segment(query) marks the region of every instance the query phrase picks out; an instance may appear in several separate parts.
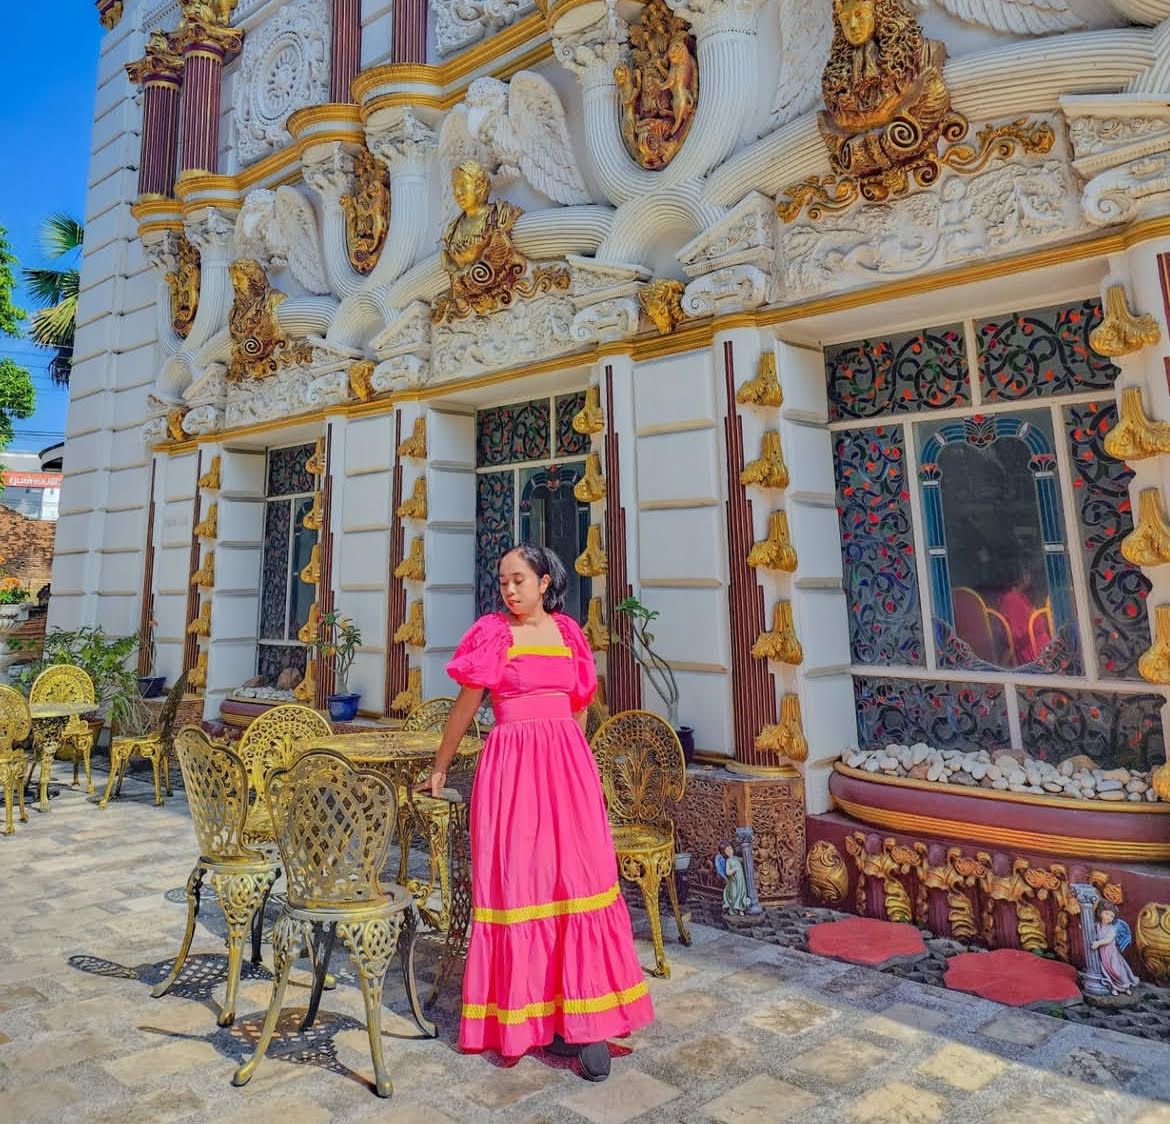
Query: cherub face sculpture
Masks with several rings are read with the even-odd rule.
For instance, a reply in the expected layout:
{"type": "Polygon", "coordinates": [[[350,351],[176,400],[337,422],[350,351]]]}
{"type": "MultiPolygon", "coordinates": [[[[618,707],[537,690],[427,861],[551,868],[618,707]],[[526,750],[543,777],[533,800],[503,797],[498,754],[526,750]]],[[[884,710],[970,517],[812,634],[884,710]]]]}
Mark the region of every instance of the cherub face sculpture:
{"type": "Polygon", "coordinates": [[[453,169],[451,177],[453,197],[462,211],[469,214],[486,203],[490,192],[490,179],[487,173],[477,161],[464,161],[453,169]]]}
{"type": "Polygon", "coordinates": [[[835,5],[835,13],[843,35],[849,44],[855,47],[860,47],[872,39],[876,30],[876,17],[874,9],[874,0],[839,0],[835,5]]]}

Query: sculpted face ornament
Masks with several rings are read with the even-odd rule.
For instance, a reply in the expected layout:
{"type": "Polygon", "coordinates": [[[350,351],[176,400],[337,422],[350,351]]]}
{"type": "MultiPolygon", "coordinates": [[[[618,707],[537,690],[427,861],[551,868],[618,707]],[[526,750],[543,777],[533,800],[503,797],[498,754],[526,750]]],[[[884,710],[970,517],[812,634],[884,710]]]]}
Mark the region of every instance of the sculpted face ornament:
{"type": "Polygon", "coordinates": [[[687,24],[669,10],[663,0],[651,0],[644,6],[639,24],[630,28],[631,60],[615,67],[614,76],[619,92],[622,135],[630,155],[645,169],[659,169],[669,164],[684,142],[697,105],[699,79],[694,40],[687,24]]]}
{"type": "Polygon", "coordinates": [[[346,232],[348,256],[353,268],[362,275],[370,274],[376,264],[382,251],[389,227],[391,198],[386,167],[364,148],[354,156],[355,184],[353,193],[342,195],[340,202],[346,214],[346,232]]]}
{"type": "Polygon", "coordinates": [[[473,315],[483,315],[511,305],[517,298],[525,299],[556,289],[568,289],[569,271],[561,265],[532,267],[525,257],[516,251],[511,240],[512,229],[523,210],[506,201],[489,202],[491,180],[485,169],[475,160],[467,160],[457,165],[452,172],[452,194],[462,213],[448,225],[443,238],[440,259],[450,278],[450,291],[436,298],[432,306],[431,319],[435,324],[461,320],[473,315]]]}

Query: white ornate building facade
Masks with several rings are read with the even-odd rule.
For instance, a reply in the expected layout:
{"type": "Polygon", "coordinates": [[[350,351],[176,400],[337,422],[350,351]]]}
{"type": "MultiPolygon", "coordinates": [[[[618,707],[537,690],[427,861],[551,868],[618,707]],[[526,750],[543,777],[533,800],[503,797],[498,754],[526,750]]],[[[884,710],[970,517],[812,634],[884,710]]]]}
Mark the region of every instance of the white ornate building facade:
{"type": "Polygon", "coordinates": [[[842,899],[839,843],[856,820],[933,842],[1102,859],[1170,858],[1170,834],[1131,832],[1112,850],[1098,821],[1030,834],[979,813],[829,789],[842,750],[924,742],[937,750],[1010,750],[1055,764],[1076,754],[1146,777],[1164,761],[1163,713],[1170,681],[1170,0],[97,0],[109,33],[103,42],[51,621],[124,633],[154,619],[160,674],[193,671],[210,715],[248,679],[299,681],[302,695],[328,690],[297,639],[317,611],[352,615],[365,635],[350,682],[371,717],[448,690],[443,664],[475,614],[493,606],[493,564],[521,536],[546,540],[575,572],[569,607],[590,627],[611,709],[659,706],[624,649],[617,605],[628,595],[661,613],[654,629],[702,758],[731,768],[694,772],[684,826],[698,851],[748,823],[763,897],[842,899]],[[490,174],[491,198],[521,212],[500,224],[519,288],[476,285],[474,261],[453,265],[451,168],[473,158],[490,174]]]}

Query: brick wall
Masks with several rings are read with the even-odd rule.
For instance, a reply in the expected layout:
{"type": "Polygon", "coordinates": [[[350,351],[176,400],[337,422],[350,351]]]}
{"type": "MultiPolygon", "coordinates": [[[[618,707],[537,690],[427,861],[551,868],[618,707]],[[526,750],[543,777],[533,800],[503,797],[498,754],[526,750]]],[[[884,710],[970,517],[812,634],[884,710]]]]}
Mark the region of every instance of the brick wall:
{"type": "Polygon", "coordinates": [[[54,521],[31,519],[0,504],[0,557],[4,558],[0,565],[7,573],[20,579],[34,598],[41,587],[50,581],[56,526],[54,521]]]}

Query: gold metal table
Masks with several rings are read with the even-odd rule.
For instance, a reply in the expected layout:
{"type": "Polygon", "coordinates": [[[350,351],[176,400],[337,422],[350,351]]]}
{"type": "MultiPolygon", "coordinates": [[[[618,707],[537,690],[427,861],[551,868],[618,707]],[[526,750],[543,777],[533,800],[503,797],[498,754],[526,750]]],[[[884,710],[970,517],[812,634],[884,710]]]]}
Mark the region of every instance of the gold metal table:
{"type": "MultiPolygon", "coordinates": [[[[355,765],[375,771],[391,784],[396,794],[400,854],[398,882],[410,889],[426,922],[446,932],[451,912],[451,891],[448,860],[450,819],[444,802],[433,802],[424,815],[415,801],[414,787],[429,779],[431,765],[441,741],[441,733],[372,728],[368,730],[312,739],[295,746],[299,750],[326,748],[339,752],[355,765]],[[410,847],[417,832],[428,840],[430,855],[430,878],[425,882],[408,877],[407,866],[410,847]],[[437,882],[440,890],[440,908],[437,912],[427,904],[437,882]]],[[[460,742],[449,772],[454,776],[472,774],[484,745],[480,738],[466,737],[460,742]]]]}
{"type": "Polygon", "coordinates": [[[39,794],[38,809],[43,812],[49,811],[48,790],[52,764],[65,733],[70,732],[71,725],[80,722],[81,715],[94,712],[98,705],[93,701],[76,703],[58,702],[31,703],[29,708],[33,724],[36,759],[40,763],[39,794]]]}

